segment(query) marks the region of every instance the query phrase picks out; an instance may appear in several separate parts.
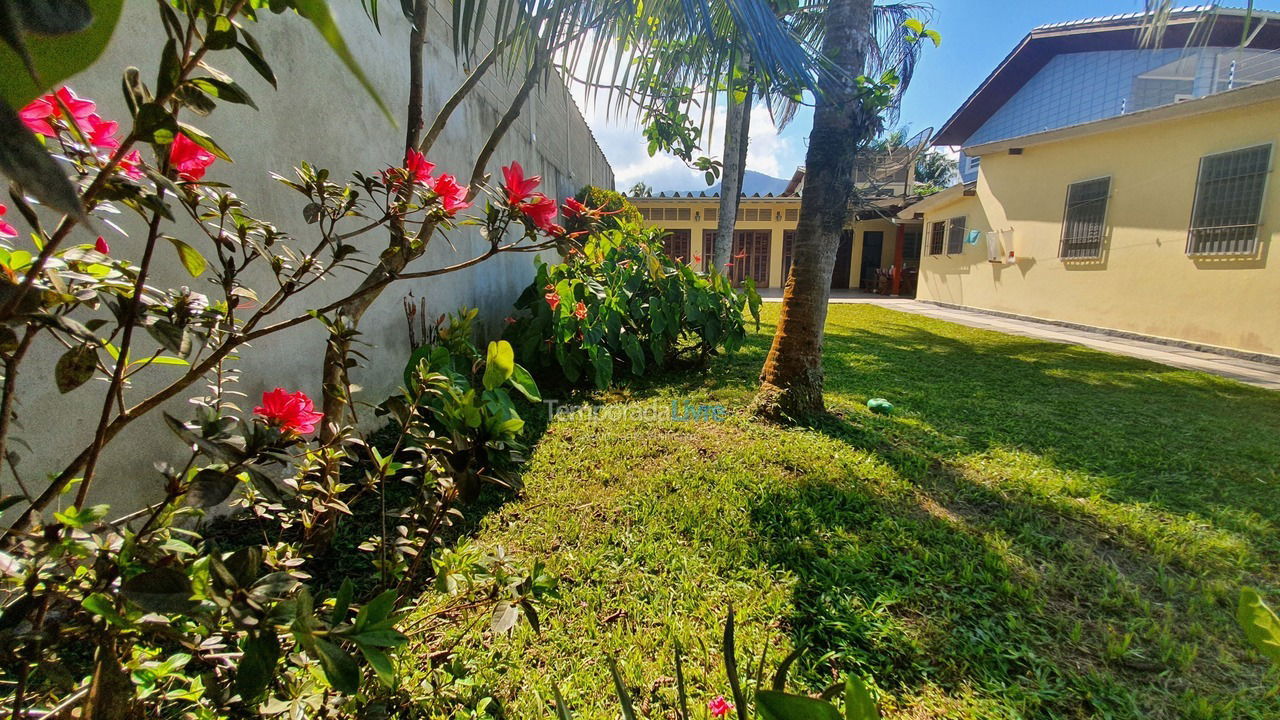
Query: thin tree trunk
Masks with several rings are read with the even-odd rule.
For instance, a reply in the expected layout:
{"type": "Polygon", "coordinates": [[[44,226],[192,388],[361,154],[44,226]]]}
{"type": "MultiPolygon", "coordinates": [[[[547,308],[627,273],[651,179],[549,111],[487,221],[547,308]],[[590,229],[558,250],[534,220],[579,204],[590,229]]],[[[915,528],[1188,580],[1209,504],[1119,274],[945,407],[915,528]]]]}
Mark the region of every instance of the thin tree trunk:
{"type": "MultiPolygon", "coordinates": [[[[748,81],[743,102],[736,102],[733,91],[729,91],[727,120],[725,125],[724,146],[724,163],[722,168],[720,200],[714,249],[708,258],[710,268],[727,273],[727,264],[731,262],[734,231],[745,169],[745,159],[749,136],[753,85],[748,81]]],[[[708,254],[704,247],[704,255],[708,254]]]]}
{"type": "Polygon", "coordinates": [[[826,12],[823,54],[831,59],[837,69],[822,82],[806,157],[806,174],[790,274],[786,279],[779,323],[761,375],[761,387],[753,405],[756,414],[773,419],[793,419],[824,411],[821,349],[831,281],[838,241],[850,215],[850,202],[854,193],[853,173],[856,154],[875,124],[857,98],[855,78],[863,73],[866,55],[872,41],[870,34],[874,0],[832,0],[826,12]]]}

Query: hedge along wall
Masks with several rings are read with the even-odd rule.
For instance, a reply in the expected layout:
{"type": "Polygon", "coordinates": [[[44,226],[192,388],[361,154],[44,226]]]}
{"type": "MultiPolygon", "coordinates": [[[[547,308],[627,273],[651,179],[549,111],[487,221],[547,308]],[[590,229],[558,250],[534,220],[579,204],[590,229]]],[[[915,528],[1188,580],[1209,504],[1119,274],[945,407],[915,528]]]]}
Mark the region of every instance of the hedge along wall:
{"type": "MultiPolygon", "coordinates": [[[[358,170],[369,173],[401,162],[408,88],[407,23],[394,3],[385,3],[380,34],[355,1],[330,3],[350,47],[397,118],[394,128],[308,22],[294,15],[262,14],[261,23],[247,26],[261,44],[279,82],[275,91],[232,50],[211,54],[210,64],[228,73],[248,91],[260,109],[222,103],[209,118],[183,113],[183,118],[213,136],[235,161],[212,166],[205,179],[230,183],[253,214],[302,240],[314,236],[301,217],[305,198],[270,178],[271,171],[288,177],[301,161],[325,168],[340,182],[358,170]]],[[[466,271],[437,278],[405,281],[388,288],[361,321],[367,366],[352,373],[365,401],[379,401],[399,385],[408,347],[402,299],[409,292],[426,299],[431,316],[465,305],[481,307],[482,329],[496,335],[517,294],[529,283],[535,270],[531,255],[501,255],[466,271]]],[[[587,183],[613,187],[613,172],[564,85],[554,79],[534,94],[492,159],[490,170],[500,180],[499,168],[513,160],[544,179],[544,191],[562,198],[587,183]]],[[[90,442],[101,406],[102,388],[98,380],[63,396],[30,373],[19,397],[17,435],[32,447],[11,446],[20,453],[19,471],[34,484],[90,442]]],[[[67,82],[78,94],[98,102],[100,115],[120,121],[128,117],[119,83],[123,68],[134,64],[152,87],[164,36],[152,0],[129,0],[108,50],[91,69],[67,82]]],[[[107,449],[91,499],[127,511],[161,496],[161,478],[152,465],[157,460],[177,461],[180,447],[157,413],[131,426],[107,449]]],[[[241,371],[242,411],[251,412],[264,390],[279,386],[319,395],[325,332],[314,322],[265,339],[245,351],[234,366],[241,371]]],[[[521,80],[495,69],[456,113],[429,157],[441,171],[467,178],[474,159],[521,80]]],[[[430,40],[426,49],[426,124],[466,75],[452,53],[448,4],[437,3],[429,20],[430,40]]],[[[475,231],[463,227],[449,233],[456,250],[440,240],[408,270],[445,266],[473,256],[484,247],[475,231]]],[[[160,244],[152,285],[212,292],[208,278],[187,275],[168,243],[160,244]]],[[[76,231],[69,242],[90,243],[101,232],[118,255],[139,259],[145,228],[131,216],[124,216],[125,239],[106,227],[76,231]]],[[[355,272],[345,272],[304,294],[299,312],[343,296],[359,282],[355,272]]],[[[169,229],[212,258],[208,240],[193,227],[169,229]]],[[[56,362],[62,347],[34,347],[25,367],[56,362]]],[[[371,262],[387,241],[384,234],[372,233],[359,239],[371,262]]],[[[190,415],[186,400],[174,400],[165,410],[182,418],[190,415]]],[[[168,377],[181,369],[155,367],[137,377],[168,377]]],[[[150,389],[144,379],[125,394],[138,399],[150,389]]],[[[255,288],[267,288],[274,281],[265,273],[251,281],[255,288]]],[[[145,332],[135,357],[152,350],[145,332]]],[[[0,482],[14,490],[8,469],[0,482]]]]}

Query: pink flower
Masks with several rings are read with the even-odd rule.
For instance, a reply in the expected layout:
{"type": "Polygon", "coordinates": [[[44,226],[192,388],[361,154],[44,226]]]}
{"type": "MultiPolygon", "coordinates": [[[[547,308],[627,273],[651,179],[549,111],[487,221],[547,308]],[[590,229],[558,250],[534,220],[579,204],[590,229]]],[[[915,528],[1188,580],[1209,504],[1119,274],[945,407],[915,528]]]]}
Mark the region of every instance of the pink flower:
{"type": "Polygon", "coordinates": [[[557,311],[561,301],[559,295],[554,290],[547,293],[544,296],[552,311],[557,311]]]}
{"type": "Polygon", "coordinates": [[[118,162],[118,167],[125,176],[133,180],[140,180],[144,178],[145,174],[141,167],[143,161],[137,149],[134,149],[127,154],[118,162]]]}
{"type": "Polygon", "coordinates": [[[20,118],[26,127],[35,133],[49,137],[53,137],[57,134],[49,122],[55,114],[53,104],[47,99],[52,95],[44,98],[36,98],[19,112],[20,118]]]}
{"type": "Polygon", "coordinates": [[[508,205],[513,207],[519,205],[529,198],[541,180],[541,176],[524,177],[524,170],[518,162],[514,162],[509,166],[502,168],[507,192],[508,205]]]}
{"type": "Polygon", "coordinates": [[[735,709],[735,705],[727,701],[724,696],[719,696],[708,702],[708,709],[713,717],[718,718],[723,717],[735,709]]]}
{"type": "MultiPolygon", "coordinates": [[[[18,231],[14,226],[7,222],[0,220],[0,237],[9,238],[13,238],[18,236],[18,231]]],[[[7,207],[0,203],[0,218],[7,213],[7,207]]]]}
{"type": "Polygon", "coordinates": [[[91,101],[80,98],[69,88],[64,86],[55,91],[54,96],[46,96],[54,107],[54,116],[61,115],[64,105],[70,112],[73,119],[78,121],[88,119],[96,111],[96,105],[91,101]]]}
{"type": "Polygon", "coordinates": [[[108,244],[102,236],[98,236],[95,243],[94,248],[97,252],[105,255],[110,253],[110,248],[108,244]]]}
{"type": "Polygon", "coordinates": [[[587,317],[587,308],[583,302],[580,301],[576,303],[573,315],[580,320],[585,320],[587,317]]]}
{"type": "Polygon", "coordinates": [[[262,393],[262,404],[254,409],[255,414],[259,415],[272,425],[280,427],[284,431],[300,434],[308,434],[314,432],[316,425],[323,417],[323,413],[315,412],[312,400],[301,391],[289,393],[281,388],[262,393]]]}
{"type": "Polygon", "coordinates": [[[71,121],[83,130],[87,126],[80,121],[85,121],[91,130],[102,118],[97,118],[97,123],[89,119],[97,117],[94,113],[97,107],[93,102],[78,97],[68,88],[64,86],[53,93],[34,100],[19,112],[19,116],[26,126],[34,132],[50,137],[57,136],[51,121],[59,117],[65,117],[63,106],[71,113],[71,121]]]}
{"type": "Polygon", "coordinates": [[[92,114],[85,120],[88,127],[87,138],[90,144],[96,148],[111,149],[119,148],[120,141],[114,137],[119,126],[117,122],[104,120],[96,114],[92,114]]]}
{"type": "Polygon", "coordinates": [[[431,173],[436,165],[426,160],[425,156],[420,152],[411,148],[407,150],[405,160],[405,168],[408,172],[410,179],[414,182],[429,185],[431,182],[431,173]]]}
{"type": "Polygon", "coordinates": [[[574,218],[586,215],[590,213],[590,209],[586,206],[574,198],[571,197],[566,199],[562,207],[565,218],[574,218]]]}
{"type": "Polygon", "coordinates": [[[202,179],[207,168],[216,160],[216,156],[198,145],[183,134],[179,133],[175,138],[171,146],[169,159],[172,166],[178,173],[179,178],[188,182],[197,182],[202,179]]]}
{"type": "Polygon", "coordinates": [[[522,202],[517,205],[518,209],[532,220],[535,226],[548,232],[554,232],[557,227],[553,221],[558,211],[556,203],[540,193],[534,193],[529,198],[528,202],[522,202]]]}
{"type": "Polygon", "coordinates": [[[467,188],[459,184],[454,176],[449,174],[442,174],[434,183],[433,190],[440,199],[444,210],[451,218],[459,211],[468,208],[471,204],[466,202],[467,188]]]}

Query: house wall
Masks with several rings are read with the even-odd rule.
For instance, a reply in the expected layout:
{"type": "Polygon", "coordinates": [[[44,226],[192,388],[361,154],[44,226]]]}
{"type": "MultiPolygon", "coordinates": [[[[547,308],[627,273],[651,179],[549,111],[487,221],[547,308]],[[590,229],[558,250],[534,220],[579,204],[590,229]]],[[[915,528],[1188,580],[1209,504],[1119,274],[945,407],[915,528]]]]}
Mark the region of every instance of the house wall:
{"type": "MultiPolygon", "coordinates": [[[[692,256],[705,258],[706,252],[703,242],[704,232],[716,230],[716,222],[708,219],[708,209],[717,213],[719,205],[716,198],[631,198],[631,202],[641,211],[646,226],[671,230],[690,229],[692,256]],[[688,210],[688,219],[666,219],[667,208],[688,210]]],[[[734,224],[737,230],[765,230],[770,232],[769,281],[767,288],[781,288],[784,281],[782,274],[783,240],[785,232],[797,228],[800,198],[771,199],[767,200],[744,198],[740,204],[739,213],[740,219],[734,224]],[[751,210],[764,212],[767,219],[749,220],[751,210]]],[[[857,222],[853,227],[854,234],[850,265],[850,286],[856,288],[858,284],[865,233],[869,231],[880,231],[885,234],[881,252],[881,268],[887,268],[893,265],[897,227],[891,219],[877,219],[857,222]]],[[[685,258],[686,262],[693,262],[693,258],[685,258]]]]}
{"type": "Polygon", "coordinates": [[[1280,140],[1280,100],[1028,147],[1019,155],[994,153],[983,156],[975,195],[926,209],[925,245],[918,298],[1280,356],[1280,313],[1273,312],[1280,293],[1280,268],[1270,253],[1280,226],[1280,188],[1271,182],[1265,195],[1257,253],[1249,257],[1189,257],[1185,251],[1201,156],[1280,140]],[[1061,261],[1058,256],[1068,183],[1110,175],[1112,180],[1102,258],[1090,261],[1061,261]],[[958,256],[928,254],[929,224],[958,215],[968,215],[970,228],[1009,232],[1003,252],[1015,251],[1016,264],[989,264],[984,243],[966,246],[958,256]]]}
{"type": "MultiPolygon", "coordinates": [[[[255,214],[305,243],[314,230],[302,221],[303,197],[270,178],[271,171],[287,176],[302,161],[330,170],[333,178],[346,178],[355,170],[369,174],[402,161],[407,84],[408,23],[391,4],[384,7],[380,34],[356,2],[330,3],[349,46],[398,120],[393,127],[309,23],[293,14],[260,13],[262,22],[247,26],[262,45],[278,79],[278,91],[255,74],[235,51],[211,53],[206,61],[232,75],[250,93],[261,110],[221,103],[212,116],[183,118],[212,135],[236,162],[214,164],[205,179],[230,183],[255,214]]],[[[497,257],[466,271],[425,280],[406,281],[388,288],[359,325],[367,363],[352,373],[365,401],[378,402],[397,389],[409,350],[402,300],[408,293],[427,300],[430,317],[466,306],[480,307],[483,332],[496,333],[516,296],[534,275],[533,258],[523,253],[497,257]]],[[[490,171],[519,160],[530,174],[542,174],[546,193],[564,197],[587,183],[613,188],[613,172],[564,86],[554,77],[536,92],[490,162],[490,171]]],[[[90,442],[101,402],[102,384],[96,381],[61,396],[49,380],[47,386],[25,384],[18,400],[19,435],[32,449],[20,451],[22,472],[29,483],[54,470],[90,442]]],[[[128,115],[119,89],[122,69],[134,64],[152,84],[164,36],[152,0],[127,0],[117,31],[104,55],[90,70],[67,81],[77,92],[98,102],[102,116],[123,121],[128,115]]],[[[135,423],[110,446],[100,469],[93,500],[126,509],[139,506],[163,494],[161,479],[151,465],[158,460],[178,461],[180,446],[155,412],[152,417],[135,423]]],[[[313,322],[259,341],[238,362],[243,411],[250,413],[262,391],[278,386],[319,395],[325,334],[313,322]]],[[[429,156],[440,170],[464,177],[521,79],[495,71],[459,109],[429,156]]],[[[427,122],[466,76],[453,56],[449,4],[440,0],[433,6],[425,55],[427,122]]],[[[409,271],[444,266],[474,256],[484,243],[473,229],[450,230],[448,243],[438,240],[409,271]]],[[[207,277],[194,279],[185,273],[167,244],[162,243],[153,283],[163,288],[189,286],[200,292],[213,292],[207,277]]],[[[89,244],[100,231],[119,254],[137,258],[146,229],[124,216],[125,239],[104,227],[75,234],[70,241],[89,244]]],[[[348,270],[308,292],[304,301],[286,309],[291,315],[342,297],[359,283],[357,274],[348,270]]],[[[387,240],[384,232],[358,238],[365,259],[374,259],[387,240]]],[[[62,348],[36,347],[26,362],[51,368],[62,348]]],[[[165,229],[203,251],[208,241],[192,226],[165,229]]],[[[139,378],[125,398],[140,398],[159,384],[139,378]]],[[[184,396],[164,408],[182,418],[191,415],[184,396]]],[[[264,289],[273,281],[264,272],[249,284],[264,289]]],[[[171,379],[177,370],[160,368],[151,375],[171,379]]],[[[206,392],[198,385],[187,396],[206,392]]]]}

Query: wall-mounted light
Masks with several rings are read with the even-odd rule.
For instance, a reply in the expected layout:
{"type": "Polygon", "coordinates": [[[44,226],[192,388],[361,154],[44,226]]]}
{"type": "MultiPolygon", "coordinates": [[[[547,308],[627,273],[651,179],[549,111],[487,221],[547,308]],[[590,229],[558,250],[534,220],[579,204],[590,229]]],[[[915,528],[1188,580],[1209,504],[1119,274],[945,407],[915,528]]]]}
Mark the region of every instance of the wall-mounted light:
{"type": "Polygon", "coordinates": [[[780,222],[782,219],[782,214],[780,211],[776,213],[776,220],[780,222]]]}
{"type": "Polygon", "coordinates": [[[694,216],[695,222],[700,222],[701,220],[701,214],[699,211],[695,211],[694,216]]]}

